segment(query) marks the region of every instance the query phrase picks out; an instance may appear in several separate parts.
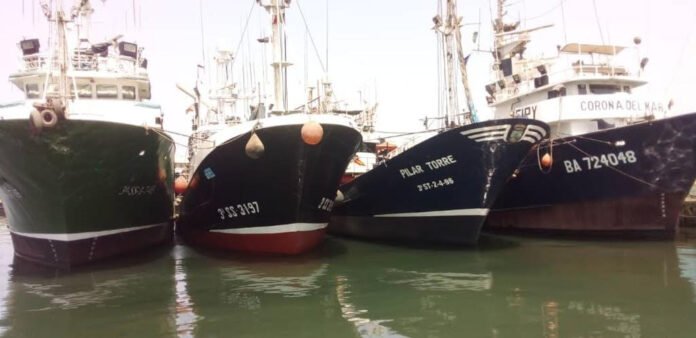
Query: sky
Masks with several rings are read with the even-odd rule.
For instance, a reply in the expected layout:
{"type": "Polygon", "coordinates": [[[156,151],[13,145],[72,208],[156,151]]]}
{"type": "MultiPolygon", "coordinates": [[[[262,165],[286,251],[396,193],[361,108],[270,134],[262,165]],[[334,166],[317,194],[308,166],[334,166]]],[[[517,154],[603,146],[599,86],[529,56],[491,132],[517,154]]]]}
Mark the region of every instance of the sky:
{"type": "MultiPolygon", "coordinates": [[[[357,0],[346,1],[318,0],[293,0],[287,14],[288,30],[288,59],[295,64],[289,69],[290,106],[300,105],[304,95],[305,65],[310,83],[314,83],[324,75],[307,35],[300,8],[322,61],[325,65],[328,44],[328,75],[339,98],[357,105],[360,98],[377,104],[377,131],[406,131],[423,130],[421,118],[435,116],[437,105],[437,63],[436,36],[432,29],[432,17],[436,14],[437,1],[357,0]]],[[[145,49],[153,91],[152,101],[160,103],[165,113],[165,129],[181,133],[190,132],[189,119],[184,114],[191,100],[176,89],[176,82],[191,88],[195,83],[197,64],[208,65],[217,46],[229,46],[240,55],[238,64],[262,64],[256,39],[269,31],[270,16],[252,0],[94,0],[91,42],[100,42],[124,32],[124,40],[135,41],[145,49]],[[241,34],[248,18],[247,34],[241,34]]],[[[696,73],[696,0],[509,0],[508,20],[520,20],[526,29],[551,23],[555,26],[533,34],[526,56],[554,56],[556,46],[569,42],[602,43],[632,46],[635,35],[641,37],[640,54],[650,59],[644,75],[650,82],[644,89],[645,93],[663,100],[674,99],[674,112],[696,111],[696,101],[692,83],[696,73]]],[[[5,0],[0,16],[0,47],[0,78],[5,79],[17,69],[20,53],[17,44],[22,38],[39,37],[44,45],[47,34],[45,20],[39,9],[40,0],[5,0]]],[[[491,13],[495,13],[495,4],[490,0],[459,0],[459,13],[467,24],[462,29],[465,50],[491,50],[491,13]],[[470,39],[474,31],[479,31],[479,41],[474,44],[470,39]]],[[[484,85],[490,81],[491,53],[473,51],[469,62],[470,84],[478,111],[483,119],[492,116],[485,103],[484,85]]],[[[22,95],[7,81],[0,81],[0,102],[18,99],[22,95]]],[[[65,0],[66,7],[73,2],[65,0]]]]}

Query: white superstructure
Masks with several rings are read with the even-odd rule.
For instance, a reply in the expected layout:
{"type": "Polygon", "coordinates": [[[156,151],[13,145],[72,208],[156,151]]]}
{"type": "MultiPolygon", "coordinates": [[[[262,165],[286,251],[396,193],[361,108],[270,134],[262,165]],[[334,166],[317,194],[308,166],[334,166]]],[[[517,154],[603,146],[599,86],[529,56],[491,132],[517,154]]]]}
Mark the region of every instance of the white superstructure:
{"type": "Polygon", "coordinates": [[[667,103],[655,98],[636,94],[634,90],[647,82],[641,77],[648,58],[640,58],[638,52],[639,38],[634,39],[635,47],[581,43],[571,43],[557,47],[557,57],[541,59],[526,59],[524,53],[533,31],[550,27],[546,26],[525,30],[519,29],[519,23],[507,24],[503,22],[504,0],[498,0],[498,18],[494,23],[495,44],[493,74],[494,82],[486,85],[487,99],[494,112],[495,118],[521,117],[534,118],[548,123],[552,130],[551,137],[558,137],[582,134],[604,129],[623,126],[651,119],[664,117],[669,108],[667,103]]]}
{"type": "Polygon", "coordinates": [[[36,128],[51,127],[60,119],[93,120],[120,123],[148,127],[162,127],[163,117],[160,106],[146,102],[152,97],[147,69],[147,60],[143,56],[143,48],[134,43],[122,41],[120,35],[106,42],[91,43],[88,36],[90,15],[93,11],[88,1],[77,1],[70,12],[66,13],[56,4],[51,3],[55,8],[46,7],[44,12],[48,20],[53,23],[55,35],[47,40],[52,43],[43,50],[39,39],[27,39],[20,41],[19,46],[22,52],[19,69],[9,77],[10,81],[24,93],[25,100],[0,106],[0,119],[30,119],[36,128]]]}

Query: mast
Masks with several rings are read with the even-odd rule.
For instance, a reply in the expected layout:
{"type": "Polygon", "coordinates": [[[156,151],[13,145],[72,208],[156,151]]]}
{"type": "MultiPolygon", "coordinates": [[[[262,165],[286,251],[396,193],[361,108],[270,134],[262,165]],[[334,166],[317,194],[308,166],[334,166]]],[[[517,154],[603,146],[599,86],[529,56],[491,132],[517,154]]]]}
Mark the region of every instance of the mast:
{"type": "Polygon", "coordinates": [[[444,53],[446,68],[446,84],[448,103],[448,113],[445,119],[445,128],[449,127],[451,123],[455,121],[457,113],[459,112],[459,107],[457,95],[456,74],[455,70],[454,55],[455,43],[453,33],[457,24],[457,20],[455,15],[456,9],[456,0],[447,0],[447,6],[444,30],[444,53]]]}
{"type": "Polygon", "coordinates": [[[286,112],[288,107],[287,100],[287,67],[291,64],[286,61],[287,51],[286,52],[285,22],[285,9],[289,7],[290,0],[270,0],[270,3],[262,5],[272,17],[272,32],[271,39],[273,54],[273,61],[272,65],[274,73],[274,111],[286,112]]]}
{"type": "Polygon", "coordinates": [[[455,3],[452,6],[453,16],[456,21],[456,25],[454,30],[457,54],[458,58],[460,74],[460,80],[461,80],[469,113],[463,116],[463,124],[469,124],[478,120],[470,90],[468,80],[467,59],[464,55],[462,44],[461,30],[462,22],[462,17],[456,16],[456,0],[451,1],[455,3]]]}
{"type": "Polygon", "coordinates": [[[442,50],[445,66],[444,68],[445,86],[447,93],[447,101],[445,105],[445,110],[443,118],[443,127],[447,128],[454,124],[460,125],[464,124],[468,124],[476,121],[476,115],[468,83],[468,73],[466,67],[466,59],[461,42],[461,34],[462,18],[457,15],[457,0],[447,0],[446,16],[443,22],[440,13],[432,20],[436,23],[434,28],[441,36],[443,49],[442,50]],[[457,85],[457,67],[459,70],[459,75],[464,91],[468,113],[460,114],[457,85]],[[457,55],[456,61],[455,54],[457,55]]]}
{"type": "Polygon", "coordinates": [[[68,97],[68,89],[67,68],[69,64],[68,60],[68,56],[66,32],[66,22],[68,22],[62,9],[60,6],[56,13],[57,29],[58,38],[57,38],[59,62],[60,73],[59,80],[59,93],[60,99],[67,104],[68,100],[65,99],[68,97]]]}

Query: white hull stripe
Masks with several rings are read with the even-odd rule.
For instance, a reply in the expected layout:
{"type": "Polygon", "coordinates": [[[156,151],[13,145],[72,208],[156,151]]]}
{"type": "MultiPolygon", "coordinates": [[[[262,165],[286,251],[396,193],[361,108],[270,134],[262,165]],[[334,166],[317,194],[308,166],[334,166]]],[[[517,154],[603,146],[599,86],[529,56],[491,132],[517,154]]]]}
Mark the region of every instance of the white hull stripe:
{"type": "Polygon", "coordinates": [[[495,141],[496,140],[503,140],[505,139],[505,135],[501,135],[497,136],[492,136],[480,138],[475,139],[476,142],[495,141]]]}
{"type": "Polygon", "coordinates": [[[540,139],[544,137],[544,134],[536,130],[532,129],[528,129],[525,135],[531,136],[536,138],[540,139]]]}
{"type": "Polygon", "coordinates": [[[461,209],[441,210],[437,211],[415,212],[403,213],[381,214],[374,215],[374,217],[431,217],[454,216],[487,216],[489,209],[483,208],[473,208],[471,209],[461,209]]]}
{"type": "Polygon", "coordinates": [[[528,129],[531,130],[537,131],[542,137],[546,135],[546,130],[543,128],[539,126],[530,124],[529,126],[528,124],[528,129]]]}
{"type": "Polygon", "coordinates": [[[501,125],[477,128],[470,130],[460,132],[460,134],[466,136],[470,139],[476,142],[482,142],[500,140],[504,140],[511,127],[508,123],[507,125],[501,125]]]}
{"type": "Polygon", "coordinates": [[[525,136],[521,138],[521,141],[526,141],[530,143],[535,143],[539,141],[539,140],[529,136],[525,136]]]}
{"type": "Polygon", "coordinates": [[[52,234],[44,233],[27,233],[11,231],[14,234],[21,236],[33,238],[60,241],[73,241],[106,236],[123,233],[168,225],[170,223],[161,223],[142,226],[133,227],[91,232],[71,233],[52,234]]]}
{"type": "Polygon", "coordinates": [[[473,134],[485,132],[490,131],[497,131],[506,130],[511,126],[509,125],[496,125],[498,126],[494,126],[475,128],[473,129],[460,132],[460,134],[465,136],[473,134]]]}
{"type": "Polygon", "coordinates": [[[491,131],[493,132],[479,133],[468,136],[472,139],[477,139],[487,137],[497,136],[500,137],[504,137],[506,133],[506,131],[491,131]]]}
{"type": "Polygon", "coordinates": [[[228,234],[271,234],[312,231],[325,228],[329,223],[291,223],[287,224],[268,226],[263,226],[243,228],[225,229],[216,229],[210,230],[210,232],[228,234]]]}

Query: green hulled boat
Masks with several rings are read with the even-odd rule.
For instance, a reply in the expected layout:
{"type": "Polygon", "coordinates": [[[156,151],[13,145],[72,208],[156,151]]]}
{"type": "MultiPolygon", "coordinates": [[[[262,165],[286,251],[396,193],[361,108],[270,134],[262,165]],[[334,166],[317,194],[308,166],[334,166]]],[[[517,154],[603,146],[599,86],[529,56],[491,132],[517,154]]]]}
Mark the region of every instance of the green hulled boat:
{"type": "Polygon", "coordinates": [[[95,261],[170,241],[172,232],[174,142],[162,130],[162,113],[159,106],[150,103],[150,83],[142,50],[136,44],[117,40],[93,44],[85,37],[71,35],[65,24],[75,20],[77,32],[86,31],[92,9],[88,1],[81,1],[68,16],[59,8],[46,16],[54,27],[53,45],[42,53],[38,38],[20,41],[23,57],[19,72],[10,76],[10,81],[25,93],[25,100],[0,106],[0,198],[5,206],[16,256],[46,264],[66,267],[95,261]]]}

